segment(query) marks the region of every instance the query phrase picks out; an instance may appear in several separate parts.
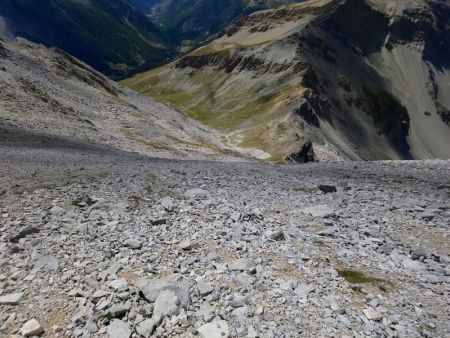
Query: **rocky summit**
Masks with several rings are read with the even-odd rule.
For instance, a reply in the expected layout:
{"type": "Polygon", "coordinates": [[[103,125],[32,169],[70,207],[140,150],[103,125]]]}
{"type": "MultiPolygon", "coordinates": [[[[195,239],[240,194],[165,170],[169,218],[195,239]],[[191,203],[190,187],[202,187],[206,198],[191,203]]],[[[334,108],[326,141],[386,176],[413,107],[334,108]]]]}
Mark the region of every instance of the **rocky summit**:
{"type": "Polygon", "coordinates": [[[0,336],[9,337],[160,337],[449,337],[450,248],[449,241],[450,203],[449,161],[313,163],[302,166],[167,160],[151,158],[103,147],[64,145],[53,148],[9,144],[1,147],[0,266],[0,336]]]}

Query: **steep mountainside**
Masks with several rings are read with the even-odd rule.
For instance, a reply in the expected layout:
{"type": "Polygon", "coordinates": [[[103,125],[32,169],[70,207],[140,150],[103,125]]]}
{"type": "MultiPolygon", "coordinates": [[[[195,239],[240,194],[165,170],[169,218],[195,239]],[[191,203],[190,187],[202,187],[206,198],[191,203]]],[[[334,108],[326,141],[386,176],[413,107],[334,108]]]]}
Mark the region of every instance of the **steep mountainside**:
{"type": "Polygon", "coordinates": [[[396,159],[450,158],[450,6],[447,1],[431,0],[392,1],[388,0],[312,0],[302,4],[289,5],[278,9],[258,12],[240,19],[224,30],[218,39],[169,65],[134,77],[125,82],[128,86],[160,100],[170,102],[200,121],[221,131],[229,144],[257,157],[274,161],[292,160],[307,161],[313,158],[396,159]]]}
{"type": "Polygon", "coordinates": [[[304,1],[302,0],[157,0],[157,4],[153,6],[149,14],[154,21],[176,42],[187,47],[198,45],[199,42],[207,40],[238,17],[249,14],[258,10],[277,7],[283,4],[304,1]]]}
{"type": "Polygon", "coordinates": [[[164,0],[125,0],[133,6],[141,11],[145,14],[147,14],[147,15],[151,13],[154,6],[162,2],[164,0]]]}
{"type": "Polygon", "coordinates": [[[14,34],[48,46],[55,46],[86,62],[101,72],[114,77],[122,77],[144,67],[160,65],[166,60],[173,55],[173,49],[165,37],[147,16],[124,1],[118,0],[1,0],[0,4],[0,17],[5,18],[9,28],[14,34]]]}
{"type": "Polygon", "coordinates": [[[236,158],[233,152],[224,147],[217,136],[179,112],[141,96],[108,79],[85,64],[69,55],[57,49],[49,49],[41,45],[36,45],[21,38],[14,41],[0,41],[0,137],[2,144],[15,143],[27,140],[35,147],[56,148],[63,144],[73,144],[74,149],[84,143],[110,146],[119,149],[153,156],[173,158],[220,159],[231,159],[236,158]]]}

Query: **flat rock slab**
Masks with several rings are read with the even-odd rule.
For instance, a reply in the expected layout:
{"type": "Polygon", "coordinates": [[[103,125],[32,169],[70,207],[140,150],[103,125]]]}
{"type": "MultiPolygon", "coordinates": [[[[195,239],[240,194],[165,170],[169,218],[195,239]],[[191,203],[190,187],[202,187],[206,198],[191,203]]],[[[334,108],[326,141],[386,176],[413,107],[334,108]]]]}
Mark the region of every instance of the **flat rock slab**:
{"type": "Polygon", "coordinates": [[[384,318],[383,317],[378,311],[370,309],[364,309],[363,312],[367,319],[375,321],[380,321],[384,318]]]}
{"type": "Polygon", "coordinates": [[[40,324],[36,319],[31,319],[24,324],[20,330],[20,332],[23,336],[27,337],[34,336],[38,335],[44,332],[44,330],[40,324]]]}
{"type": "Polygon", "coordinates": [[[3,305],[17,305],[23,297],[24,293],[13,293],[15,294],[11,294],[0,296],[0,304],[3,305]]]}
{"type": "Polygon", "coordinates": [[[206,199],[208,195],[208,191],[198,188],[188,189],[184,194],[184,196],[191,199],[206,199]]]}
{"type": "Polygon", "coordinates": [[[252,270],[257,267],[253,259],[251,259],[241,258],[229,263],[227,268],[231,271],[248,271],[252,270]]]}
{"type": "Polygon", "coordinates": [[[34,264],[34,269],[36,269],[46,271],[55,271],[57,270],[59,265],[57,260],[56,257],[52,256],[42,256],[37,259],[34,264]]]}
{"type": "Polygon", "coordinates": [[[128,338],[130,337],[132,332],[129,326],[124,322],[120,320],[115,319],[111,321],[111,322],[107,329],[107,333],[109,338],[128,338]]]}
{"type": "Polygon", "coordinates": [[[222,338],[229,337],[230,334],[228,325],[226,321],[222,320],[220,320],[203,325],[197,330],[201,338],[222,338]]]}
{"type": "Polygon", "coordinates": [[[163,290],[159,295],[156,300],[154,304],[154,308],[153,315],[156,319],[161,316],[175,315],[178,311],[179,306],[180,302],[177,296],[173,290],[163,290]]]}
{"type": "Polygon", "coordinates": [[[128,282],[124,279],[123,278],[121,279],[114,280],[108,283],[108,286],[115,290],[120,291],[122,291],[128,289],[128,282]]]}
{"type": "Polygon", "coordinates": [[[315,205],[317,206],[313,206],[300,210],[305,214],[309,214],[313,216],[314,217],[320,217],[327,218],[336,216],[335,211],[336,210],[332,208],[327,205],[315,205]]]}
{"type": "Polygon", "coordinates": [[[152,334],[156,327],[160,324],[162,317],[158,317],[160,318],[155,318],[147,319],[143,321],[136,326],[136,332],[140,335],[146,338],[151,337],[152,334]]]}
{"type": "Polygon", "coordinates": [[[150,302],[155,302],[158,297],[162,291],[167,290],[171,290],[175,293],[179,300],[181,306],[186,307],[190,300],[190,295],[189,291],[191,286],[188,280],[179,274],[174,274],[169,276],[154,280],[145,278],[139,279],[136,283],[136,285],[143,294],[146,299],[150,302]]]}

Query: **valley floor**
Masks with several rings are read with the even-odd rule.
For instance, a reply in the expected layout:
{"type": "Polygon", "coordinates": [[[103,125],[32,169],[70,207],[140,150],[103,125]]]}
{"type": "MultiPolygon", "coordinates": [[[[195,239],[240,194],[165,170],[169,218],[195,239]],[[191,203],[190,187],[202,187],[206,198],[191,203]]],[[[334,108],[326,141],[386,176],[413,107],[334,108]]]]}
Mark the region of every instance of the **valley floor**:
{"type": "Polygon", "coordinates": [[[44,329],[44,337],[176,337],[380,337],[445,337],[450,335],[449,303],[450,299],[450,201],[450,161],[321,163],[299,166],[279,166],[254,163],[230,163],[162,160],[104,148],[61,142],[40,146],[14,142],[0,147],[0,337],[34,335],[44,329]],[[318,189],[319,184],[335,186],[337,191],[326,194],[318,189]]]}

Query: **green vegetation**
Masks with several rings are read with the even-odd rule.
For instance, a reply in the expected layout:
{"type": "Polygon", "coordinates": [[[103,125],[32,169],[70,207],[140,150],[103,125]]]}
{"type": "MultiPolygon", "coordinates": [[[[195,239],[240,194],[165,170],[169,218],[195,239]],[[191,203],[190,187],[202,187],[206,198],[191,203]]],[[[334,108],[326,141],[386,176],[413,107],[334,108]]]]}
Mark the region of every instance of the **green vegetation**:
{"type": "Polygon", "coordinates": [[[177,68],[172,64],[138,75],[123,82],[124,84],[141,93],[149,96],[159,101],[169,103],[198,121],[223,133],[225,142],[231,145],[241,147],[249,150],[258,149],[271,155],[269,161],[281,161],[292,152],[296,150],[296,142],[299,138],[293,131],[292,124],[286,118],[293,108],[289,99],[291,93],[299,91],[299,85],[295,80],[289,81],[290,75],[282,72],[274,74],[270,73],[265,74],[260,77],[240,77],[233,73],[227,73],[219,62],[219,66],[206,66],[195,71],[188,67],[184,68],[177,68]]]}
{"type": "MultiPolygon", "coordinates": [[[[342,269],[338,271],[339,276],[343,277],[346,281],[352,284],[371,284],[377,286],[380,290],[384,292],[388,291],[388,287],[391,286],[391,283],[384,279],[374,277],[366,275],[364,272],[351,269],[342,269]]],[[[360,289],[357,286],[355,289],[356,290],[360,289]]]]}
{"type": "Polygon", "coordinates": [[[344,278],[344,279],[350,283],[354,284],[361,283],[372,283],[383,282],[383,280],[381,279],[376,278],[368,276],[364,273],[360,271],[352,270],[348,269],[344,269],[342,270],[338,270],[339,275],[344,278]]]}

